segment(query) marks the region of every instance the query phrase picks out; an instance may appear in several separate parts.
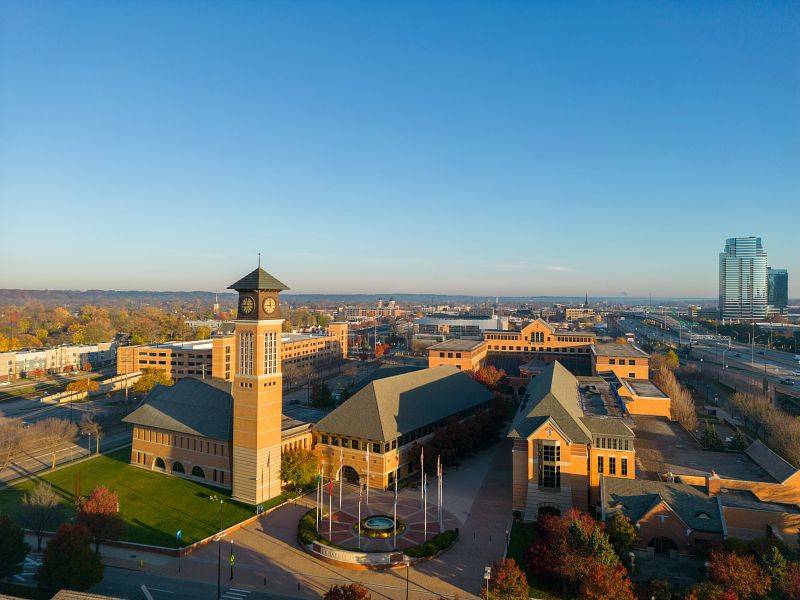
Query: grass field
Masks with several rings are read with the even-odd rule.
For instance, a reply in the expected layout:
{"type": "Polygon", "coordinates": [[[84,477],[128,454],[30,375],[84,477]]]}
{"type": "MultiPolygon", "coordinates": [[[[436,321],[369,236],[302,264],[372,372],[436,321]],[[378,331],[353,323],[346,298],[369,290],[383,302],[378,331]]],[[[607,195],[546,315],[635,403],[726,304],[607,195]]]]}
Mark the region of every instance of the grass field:
{"type": "MultiPolygon", "coordinates": [[[[80,478],[80,493],[86,497],[96,485],[104,485],[118,494],[121,514],[127,525],[121,540],[170,547],[188,545],[219,531],[219,507],[208,500],[209,495],[216,494],[226,498],[222,510],[222,527],[228,527],[253,515],[253,508],[230,500],[228,492],[189,480],[144,470],[129,464],[130,447],[40,475],[40,479],[50,482],[64,503],[64,521],[74,515],[74,494],[78,473],[80,478]],[[182,543],[178,543],[175,534],[180,529],[183,533],[182,543]]],[[[23,494],[35,485],[39,478],[0,490],[0,513],[7,513],[13,518],[17,515],[23,494]]],[[[264,505],[265,510],[284,501],[287,496],[281,495],[264,505]]]]}

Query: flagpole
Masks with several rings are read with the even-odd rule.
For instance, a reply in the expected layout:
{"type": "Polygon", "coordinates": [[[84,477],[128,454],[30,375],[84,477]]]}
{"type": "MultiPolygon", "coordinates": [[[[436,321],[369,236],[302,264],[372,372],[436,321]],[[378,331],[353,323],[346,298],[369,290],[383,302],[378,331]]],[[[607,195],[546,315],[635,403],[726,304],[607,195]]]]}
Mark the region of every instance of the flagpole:
{"type": "Polygon", "coordinates": [[[424,505],[424,445],[421,449],[420,459],[421,463],[420,468],[421,466],[421,499],[424,505]]]}
{"type": "Polygon", "coordinates": [[[441,533],[441,468],[441,460],[440,455],[437,455],[437,519],[439,522],[441,533]]]}
{"type": "Polygon", "coordinates": [[[427,541],[427,504],[426,481],[426,477],[423,473],[423,503],[424,525],[424,540],[427,541]]]}
{"type": "Polygon", "coordinates": [[[358,548],[360,551],[360,542],[361,534],[360,536],[361,522],[361,490],[359,490],[358,513],[357,529],[358,535],[358,548]]]}
{"type": "Polygon", "coordinates": [[[369,446],[370,442],[367,442],[366,461],[367,465],[366,486],[366,500],[367,506],[369,503],[369,481],[370,475],[369,452],[369,446]]]}
{"type": "Polygon", "coordinates": [[[329,539],[332,543],[332,519],[333,513],[332,509],[333,485],[333,481],[331,478],[329,489],[329,539]]]}
{"type": "Polygon", "coordinates": [[[342,500],[343,470],[343,447],[340,446],[340,457],[339,480],[340,483],[339,488],[339,509],[341,512],[342,506],[342,500]]]}

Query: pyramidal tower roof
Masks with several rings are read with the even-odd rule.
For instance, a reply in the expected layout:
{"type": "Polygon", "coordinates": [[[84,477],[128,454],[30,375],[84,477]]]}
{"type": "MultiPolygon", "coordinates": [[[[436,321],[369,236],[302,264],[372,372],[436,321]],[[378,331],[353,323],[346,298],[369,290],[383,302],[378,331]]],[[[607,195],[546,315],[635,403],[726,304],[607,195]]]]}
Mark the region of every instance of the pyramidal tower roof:
{"type": "Polygon", "coordinates": [[[261,267],[259,267],[236,282],[226,288],[238,291],[250,291],[254,290],[275,291],[279,292],[290,289],[289,287],[268,273],[261,267]]]}

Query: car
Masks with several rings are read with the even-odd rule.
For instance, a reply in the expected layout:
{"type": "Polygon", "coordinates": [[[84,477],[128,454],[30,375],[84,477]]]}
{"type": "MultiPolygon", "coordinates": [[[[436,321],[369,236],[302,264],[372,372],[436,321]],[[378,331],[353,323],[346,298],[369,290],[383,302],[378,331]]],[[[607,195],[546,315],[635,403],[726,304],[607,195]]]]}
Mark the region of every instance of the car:
{"type": "Polygon", "coordinates": [[[741,357],[741,354],[740,353],[736,353],[735,356],[736,357],[741,357]]]}
{"type": "Polygon", "coordinates": [[[789,378],[785,378],[781,380],[781,383],[788,386],[793,386],[795,382],[794,381],[794,380],[789,378]]]}
{"type": "Polygon", "coordinates": [[[9,381],[0,381],[0,387],[7,386],[11,384],[11,382],[9,381]]]}
{"type": "Polygon", "coordinates": [[[800,377],[800,371],[796,370],[797,371],[793,371],[792,374],[794,376],[800,377]]]}

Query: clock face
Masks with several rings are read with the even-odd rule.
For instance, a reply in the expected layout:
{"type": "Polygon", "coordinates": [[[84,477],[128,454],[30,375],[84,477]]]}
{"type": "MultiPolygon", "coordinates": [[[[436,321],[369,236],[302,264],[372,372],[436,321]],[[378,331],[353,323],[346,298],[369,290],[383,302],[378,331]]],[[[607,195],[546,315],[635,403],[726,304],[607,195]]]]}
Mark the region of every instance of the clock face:
{"type": "Polygon", "coordinates": [[[253,298],[247,296],[241,299],[240,308],[241,312],[245,314],[249,314],[253,312],[255,305],[253,298]]]}
{"type": "Polygon", "coordinates": [[[276,303],[275,299],[271,298],[266,298],[263,302],[263,309],[265,313],[270,314],[274,312],[276,308],[276,303]]]}

